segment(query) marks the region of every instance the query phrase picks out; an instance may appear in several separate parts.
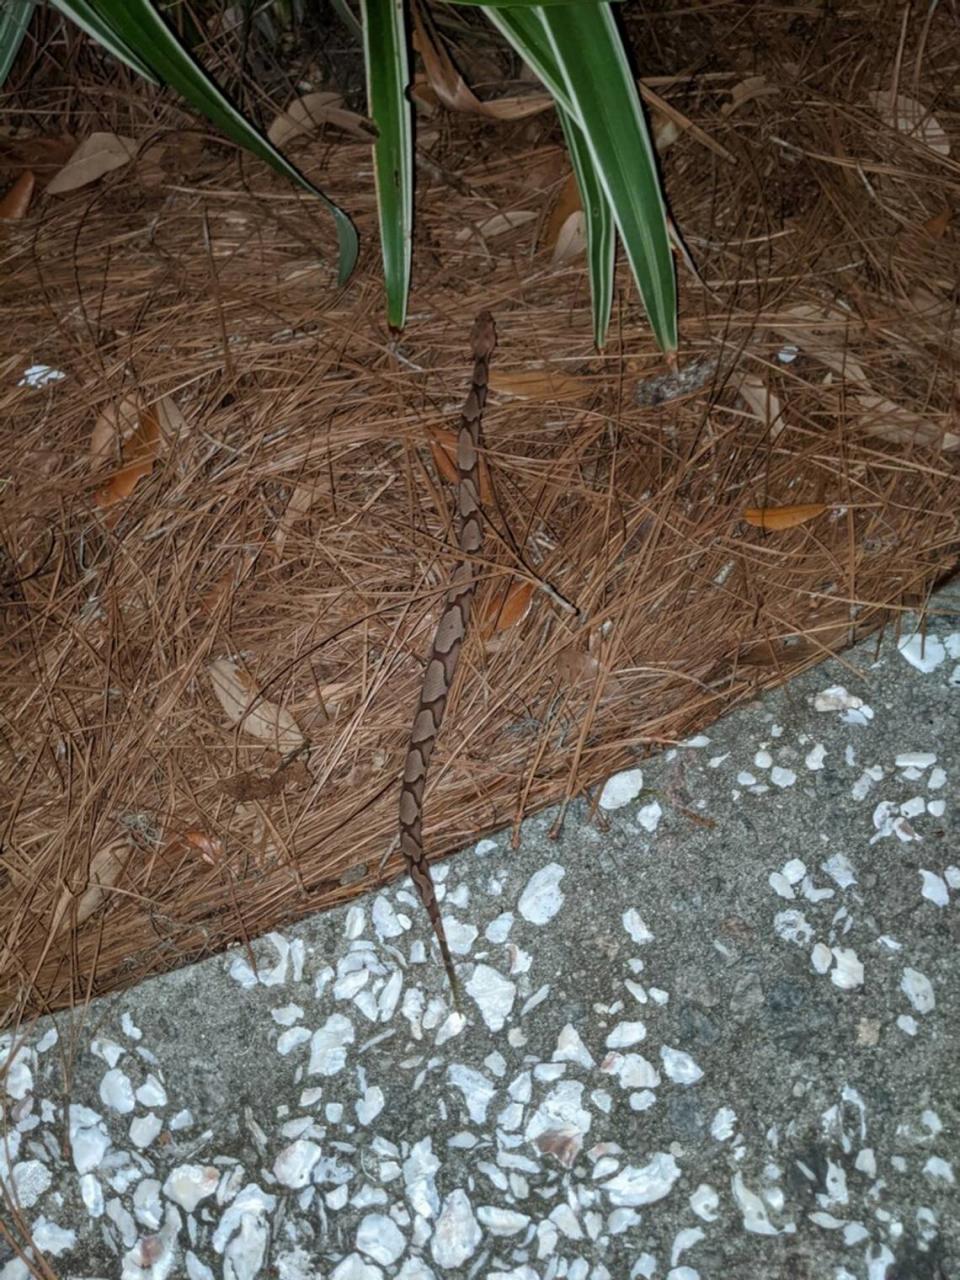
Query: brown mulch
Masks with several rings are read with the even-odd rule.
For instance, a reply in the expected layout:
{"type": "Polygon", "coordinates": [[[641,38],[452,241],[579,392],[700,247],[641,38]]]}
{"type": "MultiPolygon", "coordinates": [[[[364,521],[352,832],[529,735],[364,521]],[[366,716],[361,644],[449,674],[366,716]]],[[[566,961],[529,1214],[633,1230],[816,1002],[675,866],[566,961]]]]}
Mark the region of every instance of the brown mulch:
{"type": "Polygon", "coordinates": [[[681,273],[681,368],[700,371],[682,397],[657,404],[667,370],[624,270],[607,351],[594,352],[583,259],[555,265],[546,239],[550,211],[569,171],[551,114],[507,125],[437,112],[421,119],[415,282],[408,328],[396,342],[384,324],[368,146],[333,129],[291,146],[291,156],[356,218],[366,251],[352,281],[336,289],[332,230],[323,208],[153,94],[87,78],[79,98],[42,85],[28,114],[20,97],[3,110],[2,185],[31,163],[42,179],[64,162],[55,141],[112,128],[142,144],[138,160],[69,195],[39,195],[26,219],[0,227],[0,433],[0,841],[0,1022],[62,1006],[195,959],[353,896],[402,871],[392,842],[403,749],[439,604],[454,564],[450,496],[430,444],[454,423],[469,378],[467,334],[478,309],[492,309],[500,335],[484,432],[493,492],[479,606],[428,787],[427,844],[438,855],[550,803],[586,794],[605,777],[919,605],[955,564],[960,538],[956,208],[960,184],[960,101],[950,15],[877,36],[877,10],[867,5],[828,41],[786,29],[763,40],[737,16],[711,15],[714,53],[693,72],[673,24],[651,20],[648,45],[666,72],[649,83],[686,123],[662,158],[672,209],[701,274],[681,273]],[[908,132],[891,125],[870,95],[896,87],[934,112],[908,132]],[[67,376],[40,389],[18,384],[26,367],[42,362],[67,376]],[[769,508],[801,507],[794,527],[768,528],[769,508]],[[506,589],[523,618],[497,616],[506,589]]]}

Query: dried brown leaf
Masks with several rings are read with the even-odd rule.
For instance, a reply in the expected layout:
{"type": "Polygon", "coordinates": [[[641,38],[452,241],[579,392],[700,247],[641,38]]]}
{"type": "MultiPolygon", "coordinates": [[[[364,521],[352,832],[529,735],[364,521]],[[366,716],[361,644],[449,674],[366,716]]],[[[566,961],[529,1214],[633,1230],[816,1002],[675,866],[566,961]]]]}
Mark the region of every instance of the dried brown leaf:
{"type": "Polygon", "coordinates": [[[780,91],[775,87],[769,84],[763,75],[755,75],[746,78],[731,88],[731,101],[721,106],[721,114],[728,116],[735,112],[738,108],[759,97],[775,95],[780,91]]]}
{"type": "Polygon", "coordinates": [[[26,216],[36,186],[35,177],[32,171],[27,170],[19,177],[0,202],[0,219],[19,220],[26,216]]]}
{"type": "Polygon", "coordinates": [[[137,175],[141,183],[148,188],[156,188],[177,180],[196,180],[215,162],[205,151],[203,134],[193,130],[173,130],[157,138],[138,153],[136,161],[137,175]]]}
{"type": "Polygon", "coordinates": [[[178,406],[171,396],[163,396],[152,404],[162,436],[168,444],[184,438],[189,432],[190,428],[186,419],[178,406]]]}
{"type": "Polygon", "coordinates": [[[492,368],[489,377],[489,388],[499,394],[505,394],[528,400],[549,401],[568,399],[577,399],[583,396],[585,388],[582,381],[555,368],[535,368],[511,371],[492,368]]]}
{"type": "Polygon", "coordinates": [[[941,239],[946,233],[952,217],[952,209],[946,205],[938,214],[923,223],[922,228],[923,232],[935,240],[941,239]]]}
{"type": "Polygon", "coordinates": [[[293,100],[286,108],[275,117],[268,130],[268,138],[276,147],[282,147],[291,140],[314,132],[325,124],[329,124],[365,141],[370,141],[374,134],[362,115],[344,108],[342,96],[325,90],[306,94],[293,100]]]}
{"type": "Polygon", "coordinates": [[[658,154],[662,155],[682,135],[682,129],[676,121],[656,114],[653,120],[653,139],[655,148],[658,154]]]}
{"type": "Polygon", "coordinates": [[[493,215],[479,223],[461,228],[455,239],[462,243],[468,240],[475,234],[479,233],[485,240],[489,240],[530,223],[540,216],[533,210],[512,210],[493,215]]]}
{"type": "Polygon", "coordinates": [[[693,122],[691,118],[680,111],[670,102],[655,92],[651,86],[643,81],[638,81],[638,87],[641,97],[649,109],[656,112],[665,119],[673,121],[682,132],[686,133],[703,146],[721,157],[729,163],[735,163],[734,155],[693,122]]]}
{"type": "Polygon", "coordinates": [[[921,102],[905,94],[882,90],[868,94],[868,100],[883,121],[896,131],[915,139],[943,157],[950,156],[950,145],[948,136],[937,118],[931,114],[921,102]]]}
{"type": "Polygon", "coordinates": [[[752,411],[766,426],[770,433],[771,439],[775,439],[785,427],[782,409],[779,398],[757,375],[747,374],[742,379],[737,389],[738,393],[752,411]]]}
{"type": "Polygon", "coordinates": [[[572,171],[564,183],[546,221],[542,241],[545,248],[554,249],[562,229],[572,213],[582,210],[580,194],[575,175],[572,171]]]}
{"type": "Polygon", "coordinates": [[[260,696],[256,685],[247,672],[230,660],[223,659],[211,663],[208,669],[213,689],[231,724],[238,724],[243,731],[269,744],[282,755],[304,745],[305,738],[293,716],[281,706],[260,696]]]}
{"type": "Polygon", "coordinates": [[[412,42],[422,58],[428,82],[440,101],[450,110],[480,115],[503,120],[518,120],[550,109],[554,104],[549,94],[539,94],[485,101],[480,101],[466,83],[440,42],[433,39],[415,6],[413,12],[415,33],[412,42]]]}
{"type": "Polygon", "coordinates": [[[562,680],[571,683],[576,683],[584,679],[594,677],[599,667],[598,661],[594,656],[579,649],[567,645],[558,655],[556,661],[556,669],[562,680]]]}
{"type": "Polygon", "coordinates": [[[202,859],[210,865],[217,866],[222,861],[223,853],[223,844],[220,838],[201,830],[190,830],[182,834],[181,841],[199,852],[202,859]]]}
{"type": "Polygon", "coordinates": [[[857,388],[857,394],[851,397],[851,403],[859,407],[866,416],[862,425],[867,434],[895,443],[916,444],[951,451],[960,445],[960,436],[874,392],[861,364],[821,335],[818,331],[825,328],[842,331],[850,321],[844,313],[836,311],[825,317],[817,307],[800,304],[789,309],[787,314],[799,321],[806,321],[810,327],[806,328],[774,322],[771,327],[857,388]]]}
{"type": "Polygon", "coordinates": [[[107,462],[113,462],[123,457],[123,444],[139,429],[142,406],[139,396],[130,392],[119,401],[108,404],[100,413],[91,434],[89,453],[91,466],[95,469],[107,462]]]}
{"type": "MultiPolygon", "coordinates": [[[[451,429],[441,428],[430,428],[431,452],[436,469],[443,480],[449,484],[456,486],[459,482],[459,474],[456,461],[457,451],[457,432],[451,429]]],[[[489,470],[485,459],[481,457],[479,461],[479,484],[481,503],[492,504],[494,496],[489,470]]]]}
{"type": "Polygon", "coordinates": [[[779,507],[747,508],[743,514],[744,521],[751,526],[771,531],[786,530],[807,522],[823,514],[829,508],[823,503],[787,505],[779,507]]]}
{"type": "Polygon", "coordinates": [[[934,293],[924,286],[916,286],[908,300],[911,309],[927,321],[941,323],[945,326],[944,338],[950,337],[954,329],[957,312],[956,304],[934,293]]]}
{"type": "Polygon", "coordinates": [[[78,141],[71,135],[56,136],[39,135],[33,137],[3,138],[0,150],[0,174],[9,180],[27,169],[33,172],[39,187],[45,187],[50,178],[62,168],[76,149],[78,141]]]}
{"type": "Polygon", "coordinates": [[[96,181],[107,173],[128,164],[136,154],[137,144],[133,139],[107,132],[94,132],[79,145],[69,160],[47,185],[47,194],[59,194],[77,189],[96,181]]]}
{"type": "Polygon", "coordinates": [[[274,539],[277,557],[281,556],[286,541],[296,524],[308,514],[315,499],[315,491],[312,486],[298,485],[293,491],[275,532],[274,539]]]}
{"type": "Polygon", "coordinates": [[[122,446],[122,452],[125,465],[115,472],[95,494],[96,506],[109,507],[129,496],[133,491],[140,479],[150,474],[161,444],[161,436],[157,415],[152,406],[141,411],[138,427],[122,446]]]}
{"type": "Polygon", "coordinates": [[[512,578],[510,582],[503,586],[497,585],[487,598],[479,611],[481,632],[486,636],[505,631],[518,624],[526,615],[529,610],[533,596],[534,586],[529,580],[512,578]]]}
{"type": "Polygon", "coordinates": [[[130,837],[124,834],[103,846],[92,856],[84,886],[76,892],[68,888],[63,891],[58,901],[51,924],[51,932],[56,933],[70,926],[74,921],[74,915],[69,910],[76,901],[75,922],[77,927],[82,926],[100,907],[109,897],[112,889],[120,878],[132,850],[130,837]]]}
{"type": "Polygon", "coordinates": [[[582,256],[586,250],[586,228],[585,215],[581,209],[570,214],[560,231],[553,250],[552,261],[554,265],[561,265],[582,256]]]}
{"type": "Polygon", "coordinates": [[[894,443],[936,448],[949,452],[960,448],[960,436],[884,397],[874,394],[859,394],[853,398],[854,402],[866,415],[861,425],[868,435],[894,443]]]}
{"type": "Polygon", "coordinates": [[[822,336],[822,331],[826,330],[836,334],[843,334],[851,322],[850,315],[835,309],[825,314],[821,308],[807,304],[797,304],[784,310],[780,314],[789,317],[790,322],[785,324],[779,318],[771,323],[771,328],[803,351],[821,362],[849,383],[859,383],[869,390],[869,382],[862,366],[846,351],[838,349],[834,342],[822,336]]]}

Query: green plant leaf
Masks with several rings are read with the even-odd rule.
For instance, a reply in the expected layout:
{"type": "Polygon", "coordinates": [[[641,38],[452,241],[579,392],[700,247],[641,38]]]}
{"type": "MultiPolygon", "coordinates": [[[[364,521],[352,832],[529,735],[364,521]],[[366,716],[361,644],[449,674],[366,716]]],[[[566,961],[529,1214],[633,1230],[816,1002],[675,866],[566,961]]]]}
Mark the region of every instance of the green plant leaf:
{"type": "Polygon", "coordinates": [[[344,24],[358,40],[362,40],[363,35],[361,23],[354,14],[346,0],[330,0],[338,16],[344,24]]]}
{"type": "Polygon", "coordinates": [[[612,304],[616,245],[615,227],[610,207],[598,178],[581,130],[574,117],[565,79],[557,63],[538,10],[529,8],[487,8],[485,13],[553,95],[575,174],[585,220],[588,271],[591,293],[594,340],[599,350],[605,344],[612,304]]]}
{"type": "Polygon", "coordinates": [[[580,126],[587,151],[610,206],[646,310],[660,347],[670,354],[677,346],[676,282],[667,229],[666,211],[658,177],[655,157],[633,76],[609,5],[582,5],[559,8],[542,7],[538,9],[555,61],[565,78],[574,121],[580,126]]]}
{"type": "Polygon", "coordinates": [[[129,68],[152,83],[157,85],[158,81],[153,71],[129,45],[119,37],[108,21],[104,19],[89,0],[53,0],[54,6],[129,68]]]}
{"type": "Polygon", "coordinates": [[[374,148],[374,161],[381,243],[389,322],[394,329],[401,330],[405,322],[410,280],[413,208],[412,108],[407,95],[409,80],[403,0],[361,0],[367,85],[368,113],[379,131],[374,148]]]}
{"type": "Polygon", "coordinates": [[[34,0],[6,0],[4,7],[0,11],[0,89],[5,82],[23,41],[34,7],[34,0]]]}
{"type": "Polygon", "coordinates": [[[613,214],[580,127],[559,104],[557,109],[577,183],[585,220],[587,265],[591,291],[594,340],[598,350],[605,345],[612,305],[616,238],[613,214]]]}
{"type": "Polygon", "coordinates": [[[476,7],[501,9],[524,9],[544,7],[561,8],[583,8],[598,7],[602,4],[609,3],[624,3],[626,0],[506,0],[449,0],[445,2],[450,4],[463,7],[471,6],[476,7]]]}
{"type": "MultiPolygon", "coordinates": [[[[239,111],[180,42],[149,0],[67,0],[54,0],[61,10],[79,22],[77,10],[92,11],[107,35],[103,42],[116,53],[115,44],[130,51],[196,108],[200,110],[229,137],[323,201],[334,219],[339,245],[339,280],[344,283],[354,268],[358,251],[357,234],[349,218],[276,149],[239,111]]],[[[103,37],[91,30],[98,40],[103,37]]]]}
{"type": "Polygon", "coordinates": [[[519,55],[525,60],[554,98],[568,113],[572,113],[573,107],[568,95],[566,82],[556,61],[538,10],[531,7],[494,7],[488,4],[484,9],[486,17],[505,37],[519,55]]]}

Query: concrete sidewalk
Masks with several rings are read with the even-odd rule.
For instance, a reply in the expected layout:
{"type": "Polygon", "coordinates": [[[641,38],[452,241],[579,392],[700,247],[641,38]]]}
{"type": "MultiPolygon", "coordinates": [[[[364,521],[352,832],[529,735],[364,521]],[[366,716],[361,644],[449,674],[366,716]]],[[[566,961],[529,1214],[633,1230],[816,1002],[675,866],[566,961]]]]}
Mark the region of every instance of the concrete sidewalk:
{"type": "MultiPolygon", "coordinates": [[[[379,1280],[389,1278],[748,1280],[960,1280],[960,1035],[960,816],[960,599],[955,613],[931,618],[926,641],[869,643],[721,722],[701,737],[607,784],[605,833],[575,805],[560,841],[549,840],[550,813],[525,823],[521,849],[488,839],[438,868],[447,926],[467,991],[466,1024],[453,1012],[422,912],[407,882],[255,943],[256,974],[242,949],[93,1004],[82,1020],[46,1019],[7,1066],[0,1141],[0,1173],[55,1274],[72,1277],[379,1280]]],[[[29,1274],[0,1238],[0,1280],[29,1274]]]]}

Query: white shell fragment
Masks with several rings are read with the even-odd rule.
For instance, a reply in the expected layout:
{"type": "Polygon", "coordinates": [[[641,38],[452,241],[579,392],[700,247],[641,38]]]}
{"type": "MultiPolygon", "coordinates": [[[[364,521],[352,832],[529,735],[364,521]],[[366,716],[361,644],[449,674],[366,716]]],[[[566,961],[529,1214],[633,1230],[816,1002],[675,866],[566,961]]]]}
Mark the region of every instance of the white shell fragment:
{"type": "Polygon", "coordinates": [[[696,1083],[703,1078],[703,1071],[691,1056],[684,1051],[672,1048],[668,1046],[662,1046],[660,1050],[661,1059],[665,1073],[674,1083],[688,1086],[696,1083]]]}
{"type": "Polygon", "coordinates": [[[853,990],[863,985],[864,975],[864,968],[854,949],[833,947],[832,951],[836,966],[831,970],[830,977],[833,984],[842,990],[853,990]]]}
{"type": "Polygon", "coordinates": [[[163,1186],[163,1194],[176,1203],[188,1213],[193,1213],[201,1202],[216,1191],[220,1176],[219,1171],[211,1165],[184,1164],[176,1167],[169,1174],[163,1186]]]}
{"type": "Polygon", "coordinates": [[[624,807],[639,796],[643,788],[643,772],[639,769],[631,769],[612,775],[606,782],[602,790],[599,802],[600,806],[607,810],[616,810],[624,807]]]}
{"type": "Polygon", "coordinates": [[[935,1008],[935,999],[933,987],[929,979],[922,973],[910,967],[904,967],[900,987],[901,991],[906,995],[915,1011],[921,1014],[927,1014],[935,1008]]]}
{"type": "Polygon", "coordinates": [[[612,1205],[635,1207],[654,1203],[666,1197],[680,1176],[681,1171],[673,1155],[658,1151],[644,1167],[628,1166],[613,1178],[602,1184],[602,1188],[607,1194],[612,1205]]]}
{"type": "Polygon", "coordinates": [[[432,1257],[439,1268],[447,1270],[462,1267],[476,1251],[482,1239],[482,1232],[474,1216],[469,1198],[464,1190],[458,1188],[447,1197],[437,1220],[430,1244],[432,1257]]]}
{"type": "Polygon", "coordinates": [[[563,905],[564,895],[560,889],[560,880],[565,876],[565,869],[557,863],[550,863],[532,875],[518,900],[518,912],[531,924],[543,925],[552,919],[563,905]]]}
{"type": "Polygon", "coordinates": [[[936,635],[915,633],[908,636],[901,637],[897,644],[899,652],[914,668],[925,674],[933,673],[944,661],[947,655],[944,645],[936,635]]]}

